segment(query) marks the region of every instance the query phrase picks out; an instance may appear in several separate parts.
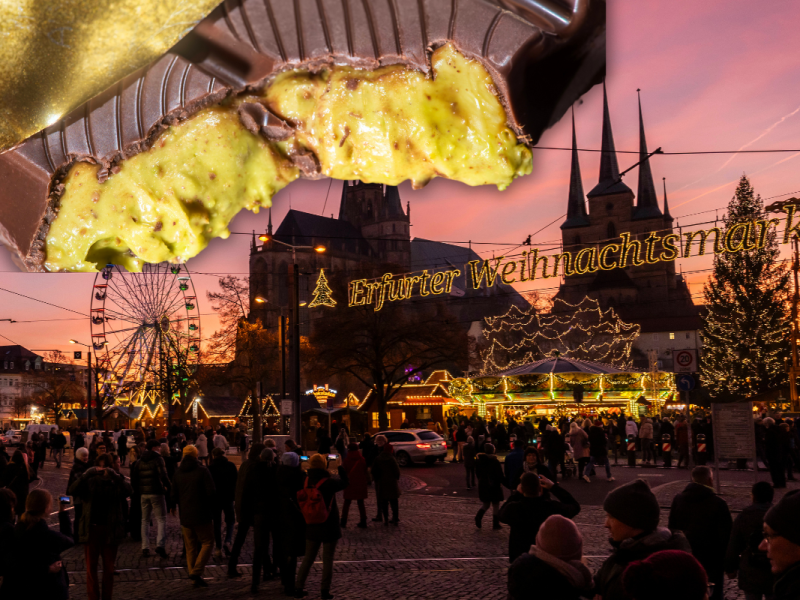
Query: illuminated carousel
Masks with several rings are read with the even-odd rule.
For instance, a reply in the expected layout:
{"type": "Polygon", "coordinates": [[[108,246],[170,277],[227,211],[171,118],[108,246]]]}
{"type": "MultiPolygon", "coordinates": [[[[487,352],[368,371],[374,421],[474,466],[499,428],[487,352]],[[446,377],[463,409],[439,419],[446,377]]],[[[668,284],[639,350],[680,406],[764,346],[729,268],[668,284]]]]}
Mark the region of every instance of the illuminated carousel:
{"type": "Polygon", "coordinates": [[[498,418],[509,415],[519,416],[618,413],[622,411],[629,415],[659,415],[665,403],[672,400],[675,393],[674,374],[665,372],[645,372],[625,371],[607,364],[555,356],[526,364],[492,375],[454,379],[449,388],[450,396],[458,403],[449,407],[466,416],[474,413],[489,418],[498,418]]]}

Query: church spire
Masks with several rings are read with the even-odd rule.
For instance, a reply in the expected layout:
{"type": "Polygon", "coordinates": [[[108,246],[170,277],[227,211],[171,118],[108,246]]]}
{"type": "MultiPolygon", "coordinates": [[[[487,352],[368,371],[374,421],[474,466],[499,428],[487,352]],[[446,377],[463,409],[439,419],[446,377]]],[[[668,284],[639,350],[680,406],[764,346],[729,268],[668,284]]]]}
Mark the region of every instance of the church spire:
{"type": "Polygon", "coordinates": [[[639,176],[637,198],[637,203],[634,212],[634,219],[643,219],[648,218],[661,217],[662,214],[659,208],[649,159],[647,159],[648,153],[643,122],[640,94],[640,89],[637,89],[639,112],[639,162],[639,176]]]}
{"type": "Polygon", "coordinates": [[[272,218],[271,215],[271,204],[268,210],[269,219],[268,222],[267,234],[271,236],[273,232],[272,218]]]}
{"type": "Polygon", "coordinates": [[[665,181],[665,177],[662,178],[663,183],[664,195],[664,206],[663,215],[666,220],[672,221],[673,219],[670,214],[667,196],[666,186],[665,181]]]}
{"type": "Polygon", "coordinates": [[[572,149],[570,179],[567,218],[561,226],[562,229],[586,226],[590,224],[587,213],[585,199],[580,170],[579,159],[577,147],[575,123],[574,118],[574,105],[572,111],[572,149]]]}
{"type": "Polygon", "coordinates": [[[603,85],[603,119],[601,149],[601,160],[598,184],[589,192],[588,196],[600,196],[627,192],[632,194],[632,190],[620,180],[619,169],[611,125],[605,82],[604,80],[603,85]]]}

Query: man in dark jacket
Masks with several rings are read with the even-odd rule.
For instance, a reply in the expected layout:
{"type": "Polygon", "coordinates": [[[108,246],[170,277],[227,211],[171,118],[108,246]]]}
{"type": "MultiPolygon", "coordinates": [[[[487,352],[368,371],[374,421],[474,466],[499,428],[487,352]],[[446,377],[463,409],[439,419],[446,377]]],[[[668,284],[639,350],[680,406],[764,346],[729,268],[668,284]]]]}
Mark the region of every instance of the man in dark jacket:
{"type": "Polygon", "coordinates": [[[509,562],[513,562],[520,555],[527,552],[535,542],[540,527],[550,515],[561,515],[571,519],[580,512],[580,506],[568,491],[547,478],[529,472],[522,475],[519,485],[499,511],[499,521],[510,526],[511,530],[509,538],[509,562]],[[545,489],[550,491],[551,497],[546,499],[542,494],[545,489]],[[554,496],[558,501],[550,499],[554,496]]]}
{"type": "MultiPolygon", "coordinates": [[[[72,486],[84,473],[89,467],[88,461],[89,453],[87,448],[81,446],[76,449],[74,455],[75,455],[73,465],[70,471],[68,482],[65,492],[69,496],[69,491],[72,486]]],[[[74,515],[74,525],[73,530],[75,544],[79,543],[79,538],[78,531],[82,516],[83,508],[82,500],[78,497],[73,497],[74,515]]]]}
{"type": "Polygon", "coordinates": [[[184,538],[189,578],[194,581],[195,587],[207,587],[208,585],[202,577],[205,566],[211,556],[214,542],[213,531],[213,504],[215,493],[214,481],[208,469],[199,463],[196,446],[188,445],[183,449],[183,459],[176,472],[172,484],[172,497],[179,510],[181,529],[184,538]]]}
{"type": "Polygon", "coordinates": [[[117,441],[117,452],[120,458],[121,466],[124,466],[125,462],[128,452],[128,439],[124,431],[121,431],[117,441]]]}
{"type": "Polygon", "coordinates": [[[250,498],[245,496],[246,482],[251,470],[259,461],[261,451],[266,447],[261,443],[252,443],[247,459],[242,463],[238,471],[235,493],[235,513],[238,526],[229,559],[228,570],[228,578],[242,577],[237,570],[238,559],[245,542],[248,533],[253,524],[254,506],[250,498]]]}
{"type": "Polygon", "coordinates": [[[251,589],[251,593],[257,593],[261,574],[263,570],[265,580],[272,579],[277,572],[277,568],[280,561],[280,554],[276,552],[278,518],[281,504],[276,475],[277,466],[274,461],[274,451],[270,448],[265,448],[258,463],[254,465],[245,485],[245,495],[253,498],[254,508],[253,521],[254,543],[251,589]],[[270,537],[273,541],[273,555],[274,561],[270,559],[269,551],[270,547],[270,537]]]}
{"type": "Polygon", "coordinates": [[[133,493],[131,487],[113,468],[113,460],[109,454],[101,454],[96,461],[96,467],[88,469],[68,490],[71,495],[80,497],[83,503],[83,512],[78,528],[80,542],[86,544],[87,591],[88,597],[94,599],[100,597],[98,586],[98,564],[101,556],[103,561],[102,598],[113,598],[113,582],[118,545],[125,537],[125,519],[122,502],[133,493]]]}
{"type": "Polygon", "coordinates": [[[775,423],[774,419],[769,417],[762,420],[765,427],[764,436],[764,442],[765,454],[768,464],[774,488],[779,489],[786,487],[786,467],[781,446],[781,433],[780,429],[775,423]]]}
{"type": "Polygon", "coordinates": [[[734,521],[731,535],[725,559],[725,571],[730,579],[738,578],[738,587],[744,591],[747,599],[754,598],[761,600],[763,595],[772,596],[773,580],[770,563],[765,551],[757,549],[763,540],[763,525],[765,513],[772,507],[774,491],[771,485],[765,481],[760,481],[753,485],[751,493],[751,505],[744,508],[734,521]]]}
{"type": "Polygon", "coordinates": [[[682,533],[658,527],[660,508],[656,498],[646,481],[639,479],[612,490],[606,497],[603,507],[606,514],[605,527],[610,531],[610,542],[614,551],[604,562],[595,577],[595,594],[603,600],[630,600],[624,590],[621,576],[625,569],[631,562],[643,559],[662,550],[682,550],[691,553],[691,547],[682,533]]]}
{"type": "Polygon", "coordinates": [[[163,558],[168,558],[165,548],[166,522],[167,507],[166,502],[166,495],[169,490],[169,479],[164,460],[160,454],[160,443],[155,439],[147,441],[147,449],[140,459],[131,466],[131,480],[134,491],[141,499],[141,523],[142,553],[144,557],[148,557],[150,553],[149,546],[149,525],[151,514],[155,517],[157,528],[156,554],[163,558]]]}
{"type": "Polygon", "coordinates": [[[230,545],[233,537],[235,522],[234,507],[235,491],[237,480],[237,470],[235,465],[228,460],[222,448],[213,448],[211,462],[208,468],[214,481],[216,492],[214,506],[214,532],[216,547],[216,559],[221,560],[221,552],[224,547],[226,556],[230,556],[230,545]],[[225,518],[226,530],[225,542],[223,547],[221,532],[223,513],[225,518]]]}
{"type": "Polygon", "coordinates": [[[56,468],[61,468],[61,465],[64,449],[68,443],[66,437],[61,430],[53,433],[51,437],[51,450],[56,464],[56,468]]]}
{"type": "Polygon", "coordinates": [[[732,527],[732,520],[727,503],[714,492],[712,470],[706,466],[697,466],[692,472],[692,482],[673,499],[669,516],[668,527],[673,531],[683,531],[690,544],[693,554],[705,569],[710,582],[715,584],[712,600],[721,600],[723,592],[724,560],[732,527]]]}
{"type": "Polygon", "coordinates": [[[503,467],[505,476],[504,485],[511,490],[516,490],[523,472],[524,452],[524,444],[520,439],[513,443],[513,450],[506,456],[503,467]]]}
{"type": "Polygon", "coordinates": [[[800,520],[798,516],[800,512],[800,491],[794,490],[785,495],[781,500],[766,513],[764,520],[764,539],[758,548],[767,552],[775,579],[772,600],[795,600],[800,597],[800,520]]]}

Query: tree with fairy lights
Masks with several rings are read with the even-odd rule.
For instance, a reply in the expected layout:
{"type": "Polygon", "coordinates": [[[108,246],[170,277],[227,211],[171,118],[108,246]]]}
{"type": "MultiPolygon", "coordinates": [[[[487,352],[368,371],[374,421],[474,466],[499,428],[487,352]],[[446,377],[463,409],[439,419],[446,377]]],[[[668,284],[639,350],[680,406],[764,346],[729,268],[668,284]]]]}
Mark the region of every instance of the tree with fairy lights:
{"type": "Polygon", "coordinates": [[[746,176],[742,176],[728,209],[720,239],[725,241],[726,249],[743,249],[716,255],[712,276],[704,287],[707,310],[702,329],[704,348],[700,363],[701,380],[714,397],[728,399],[745,397],[772,389],[785,382],[785,362],[789,355],[788,333],[789,321],[787,311],[789,272],[780,260],[776,230],[771,227],[763,237],[755,221],[766,218],[762,200],[754,191],[746,176]]]}
{"type": "Polygon", "coordinates": [[[486,327],[483,332],[486,339],[485,347],[481,353],[484,373],[491,374],[551,356],[556,350],[559,356],[581,360],[602,362],[626,369],[631,365],[630,357],[632,346],[640,331],[640,325],[623,322],[612,308],[603,310],[597,300],[587,297],[577,304],[570,304],[560,299],[555,299],[551,310],[547,312],[537,310],[535,305],[525,308],[513,306],[505,315],[485,318],[486,327]]]}

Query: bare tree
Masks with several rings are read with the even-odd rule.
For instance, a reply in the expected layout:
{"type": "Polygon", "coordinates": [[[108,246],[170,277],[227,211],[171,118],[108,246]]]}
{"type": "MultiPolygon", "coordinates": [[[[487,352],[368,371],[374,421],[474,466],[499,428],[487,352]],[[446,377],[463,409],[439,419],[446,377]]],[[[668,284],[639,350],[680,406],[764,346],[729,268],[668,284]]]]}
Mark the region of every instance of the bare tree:
{"type": "MultiPolygon", "coordinates": [[[[320,308],[320,316],[313,319],[310,354],[314,371],[324,376],[350,376],[364,384],[376,397],[381,428],[388,428],[387,404],[409,380],[413,375],[438,367],[462,368],[466,366],[468,341],[465,328],[447,311],[445,303],[440,301],[407,301],[388,303],[378,312],[371,306],[348,307],[347,302],[339,302],[334,309],[320,308]]],[[[339,298],[347,298],[346,283],[337,277],[332,277],[339,298]]]]}
{"type": "Polygon", "coordinates": [[[64,404],[82,402],[85,396],[86,391],[83,385],[75,379],[76,368],[73,361],[69,361],[64,354],[58,351],[44,353],[45,362],[44,367],[41,371],[32,371],[26,382],[26,386],[30,389],[30,401],[41,406],[46,410],[53,410],[56,425],[59,421],[61,410],[64,404]]]}
{"type": "MultiPolygon", "coordinates": [[[[245,396],[249,394],[254,401],[258,397],[257,386],[275,374],[276,365],[280,365],[278,330],[264,328],[260,319],[249,322],[244,303],[249,297],[249,279],[227,276],[220,279],[220,292],[207,292],[207,297],[220,318],[221,328],[210,337],[203,356],[210,364],[210,368],[202,369],[198,372],[199,385],[228,385],[245,396]]],[[[261,417],[260,402],[253,401],[253,441],[261,441],[261,417]]]]}
{"type": "Polygon", "coordinates": [[[13,411],[16,418],[19,419],[27,418],[29,414],[30,406],[33,402],[31,398],[26,396],[22,396],[14,398],[13,403],[13,411]]]}

